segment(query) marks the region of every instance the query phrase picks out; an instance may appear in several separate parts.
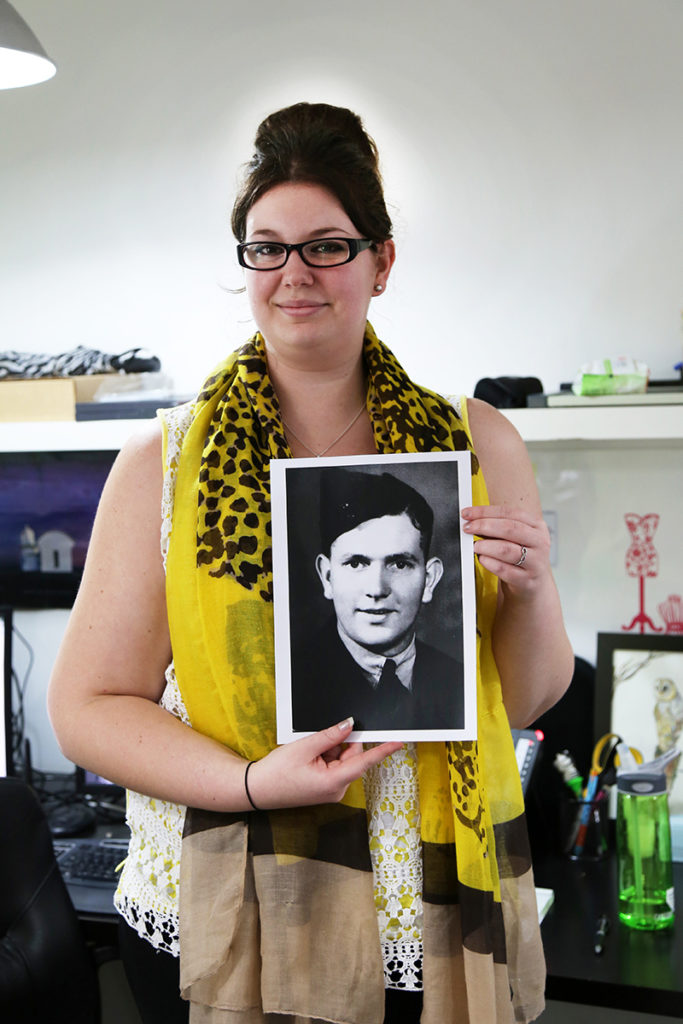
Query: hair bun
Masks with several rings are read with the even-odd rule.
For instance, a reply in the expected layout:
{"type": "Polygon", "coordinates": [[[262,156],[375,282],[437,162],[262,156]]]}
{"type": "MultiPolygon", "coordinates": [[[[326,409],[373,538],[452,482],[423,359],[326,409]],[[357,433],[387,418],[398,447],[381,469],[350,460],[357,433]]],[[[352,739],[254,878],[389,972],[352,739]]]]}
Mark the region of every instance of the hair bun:
{"type": "Polygon", "coordinates": [[[385,204],[377,147],[371,136],[367,133],[359,116],[349,109],[321,103],[300,102],[271,114],[262,121],[256,132],[254,153],[249,163],[233,209],[231,224],[236,238],[243,242],[246,236],[246,220],[249,210],[259,198],[276,185],[292,182],[306,182],[319,185],[334,194],[361,235],[379,243],[391,237],[392,225],[385,204]]]}

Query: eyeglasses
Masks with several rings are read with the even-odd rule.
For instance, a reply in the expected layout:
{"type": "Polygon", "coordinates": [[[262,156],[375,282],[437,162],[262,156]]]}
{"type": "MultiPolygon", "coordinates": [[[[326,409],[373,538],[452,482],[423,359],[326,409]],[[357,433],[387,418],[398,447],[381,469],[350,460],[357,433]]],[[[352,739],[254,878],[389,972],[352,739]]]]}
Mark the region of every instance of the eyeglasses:
{"type": "Polygon", "coordinates": [[[372,240],[366,239],[334,238],[320,238],[308,242],[296,243],[283,243],[267,241],[243,243],[237,245],[237,254],[240,265],[248,269],[263,271],[280,269],[286,264],[292,251],[296,251],[307,266],[318,268],[336,267],[352,261],[359,253],[371,247],[375,244],[372,240]]]}

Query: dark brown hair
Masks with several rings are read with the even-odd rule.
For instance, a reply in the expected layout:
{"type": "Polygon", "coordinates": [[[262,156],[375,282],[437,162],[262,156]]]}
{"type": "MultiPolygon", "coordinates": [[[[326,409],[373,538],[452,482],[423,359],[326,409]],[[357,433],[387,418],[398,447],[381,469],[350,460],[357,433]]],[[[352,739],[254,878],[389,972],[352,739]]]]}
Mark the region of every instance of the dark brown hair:
{"type": "Polygon", "coordinates": [[[231,224],[234,235],[240,243],[245,240],[247,214],[256,201],[275,185],[291,182],[313,183],[328,189],[337,199],[362,236],[379,243],[392,237],[392,224],[385,205],[376,144],[364,129],[361,119],[349,109],[323,104],[312,104],[302,102],[278,111],[268,116],[257,128],[254,155],[245,169],[245,176],[233,208],[231,224]]]}

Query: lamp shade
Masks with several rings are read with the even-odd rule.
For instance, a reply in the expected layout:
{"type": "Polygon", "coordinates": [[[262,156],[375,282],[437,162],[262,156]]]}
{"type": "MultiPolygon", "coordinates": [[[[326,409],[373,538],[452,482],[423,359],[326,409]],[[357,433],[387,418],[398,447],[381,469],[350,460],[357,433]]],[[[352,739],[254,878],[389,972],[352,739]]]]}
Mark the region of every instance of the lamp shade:
{"type": "Polygon", "coordinates": [[[36,37],[25,22],[7,0],[0,0],[0,90],[40,83],[52,77],[56,71],[56,65],[47,55],[36,37]]]}

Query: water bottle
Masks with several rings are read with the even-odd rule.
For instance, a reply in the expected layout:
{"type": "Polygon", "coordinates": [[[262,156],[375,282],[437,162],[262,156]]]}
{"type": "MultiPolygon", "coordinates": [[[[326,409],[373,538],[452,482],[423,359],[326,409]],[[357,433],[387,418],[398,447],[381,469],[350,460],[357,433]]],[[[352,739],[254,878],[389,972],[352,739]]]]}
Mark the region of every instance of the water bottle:
{"type": "Polygon", "coordinates": [[[642,772],[620,773],[617,778],[617,838],[619,917],[624,924],[635,929],[656,930],[670,927],[674,920],[674,897],[670,824],[665,775],[642,772]]]}

